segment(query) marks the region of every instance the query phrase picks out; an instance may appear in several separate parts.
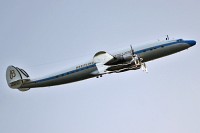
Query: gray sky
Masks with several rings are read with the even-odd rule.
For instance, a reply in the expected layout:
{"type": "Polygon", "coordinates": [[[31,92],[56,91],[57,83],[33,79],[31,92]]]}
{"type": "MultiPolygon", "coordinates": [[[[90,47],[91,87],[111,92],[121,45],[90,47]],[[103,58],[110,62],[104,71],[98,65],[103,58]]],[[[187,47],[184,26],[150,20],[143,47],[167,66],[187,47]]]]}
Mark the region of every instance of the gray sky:
{"type": "Polygon", "coordinates": [[[128,72],[119,74],[107,75],[99,79],[94,78],[89,80],[47,88],[32,89],[26,92],[22,92],[10,89],[7,85],[5,78],[5,72],[8,65],[14,65],[22,68],[28,72],[31,77],[36,77],[57,71],[82,61],[86,58],[91,59],[95,53],[101,50],[111,51],[132,45],[136,45],[140,43],[158,39],[168,34],[173,38],[194,39],[200,43],[200,15],[199,0],[156,0],[148,1],[141,0],[137,1],[131,0],[103,0],[99,1],[89,0],[34,0],[30,1],[24,0],[0,0],[0,7],[0,98],[0,132],[5,133],[48,133],[126,133],[181,133],[200,133],[200,80],[199,75],[200,71],[199,50],[200,46],[198,44],[188,50],[151,62],[147,62],[149,73],[145,74],[141,70],[128,72]]]}

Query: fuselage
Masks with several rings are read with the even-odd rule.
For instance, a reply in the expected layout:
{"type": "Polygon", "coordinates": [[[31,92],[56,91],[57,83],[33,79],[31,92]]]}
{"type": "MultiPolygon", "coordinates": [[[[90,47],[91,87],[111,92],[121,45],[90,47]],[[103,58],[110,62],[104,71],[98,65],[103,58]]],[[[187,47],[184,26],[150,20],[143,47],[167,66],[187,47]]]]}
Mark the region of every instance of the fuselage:
{"type": "MultiPolygon", "coordinates": [[[[95,63],[91,60],[83,64],[77,65],[71,68],[58,73],[47,76],[46,77],[32,80],[22,85],[20,88],[29,88],[42,87],[51,86],[69,83],[78,81],[82,80],[99,76],[98,71],[98,70],[95,63]]],[[[187,49],[197,43],[193,40],[188,40],[178,39],[176,40],[172,40],[160,41],[153,43],[148,44],[139,46],[138,47],[134,47],[135,53],[136,54],[143,59],[143,62],[147,62],[156,59],[169,55],[173,54],[180,51],[187,49]]],[[[127,49],[111,54],[115,57],[119,56],[123,56],[124,60],[124,63],[131,59],[132,54],[131,53],[131,49],[127,49]]]]}

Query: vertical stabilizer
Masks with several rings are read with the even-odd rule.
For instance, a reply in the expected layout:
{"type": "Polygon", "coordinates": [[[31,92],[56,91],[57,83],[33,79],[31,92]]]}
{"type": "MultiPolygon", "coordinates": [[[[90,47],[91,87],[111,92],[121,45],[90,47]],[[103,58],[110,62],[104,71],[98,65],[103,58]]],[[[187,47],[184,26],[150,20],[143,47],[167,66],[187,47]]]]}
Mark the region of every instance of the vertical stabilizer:
{"type": "Polygon", "coordinates": [[[13,89],[19,89],[21,91],[25,91],[30,89],[28,88],[20,88],[24,83],[30,81],[29,75],[22,69],[18,68],[19,67],[9,66],[7,69],[6,74],[6,78],[8,86],[13,89]]]}

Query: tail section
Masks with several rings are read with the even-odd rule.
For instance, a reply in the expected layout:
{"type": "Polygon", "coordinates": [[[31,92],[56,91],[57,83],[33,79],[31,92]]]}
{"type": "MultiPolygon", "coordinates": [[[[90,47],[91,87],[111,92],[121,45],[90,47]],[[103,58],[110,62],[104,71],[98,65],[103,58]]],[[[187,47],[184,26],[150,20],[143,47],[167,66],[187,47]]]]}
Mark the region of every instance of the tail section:
{"type": "Polygon", "coordinates": [[[30,81],[29,75],[22,69],[18,68],[19,67],[9,66],[7,69],[6,74],[6,78],[8,86],[13,89],[19,89],[21,91],[26,91],[30,89],[31,88],[20,88],[24,83],[30,81]]]}

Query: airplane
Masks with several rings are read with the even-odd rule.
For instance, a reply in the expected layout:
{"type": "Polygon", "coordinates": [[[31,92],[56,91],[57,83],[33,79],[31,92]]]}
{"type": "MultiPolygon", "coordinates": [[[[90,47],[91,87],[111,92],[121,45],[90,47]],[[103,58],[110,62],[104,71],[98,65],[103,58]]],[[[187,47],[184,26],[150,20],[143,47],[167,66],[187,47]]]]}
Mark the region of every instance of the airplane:
{"type": "Polygon", "coordinates": [[[190,40],[176,39],[170,40],[167,37],[166,40],[139,46],[133,49],[131,45],[130,48],[117,52],[110,54],[105,51],[99,51],[94,55],[93,59],[83,64],[80,64],[66,70],[52,74],[42,78],[34,79],[30,79],[28,73],[22,69],[14,66],[8,66],[6,73],[6,77],[8,86],[13,89],[17,89],[21,91],[26,91],[31,88],[42,87],[46,87],[70,83],[91,78],[97,77],[102,77],[102,75],[106,74],[119,73],[131,70],[136,70],[141,69],[146,72],[147,72],[146,62],[166,56],[176,53],[189,48],[196,44],[196,40],[190,40]]]}

